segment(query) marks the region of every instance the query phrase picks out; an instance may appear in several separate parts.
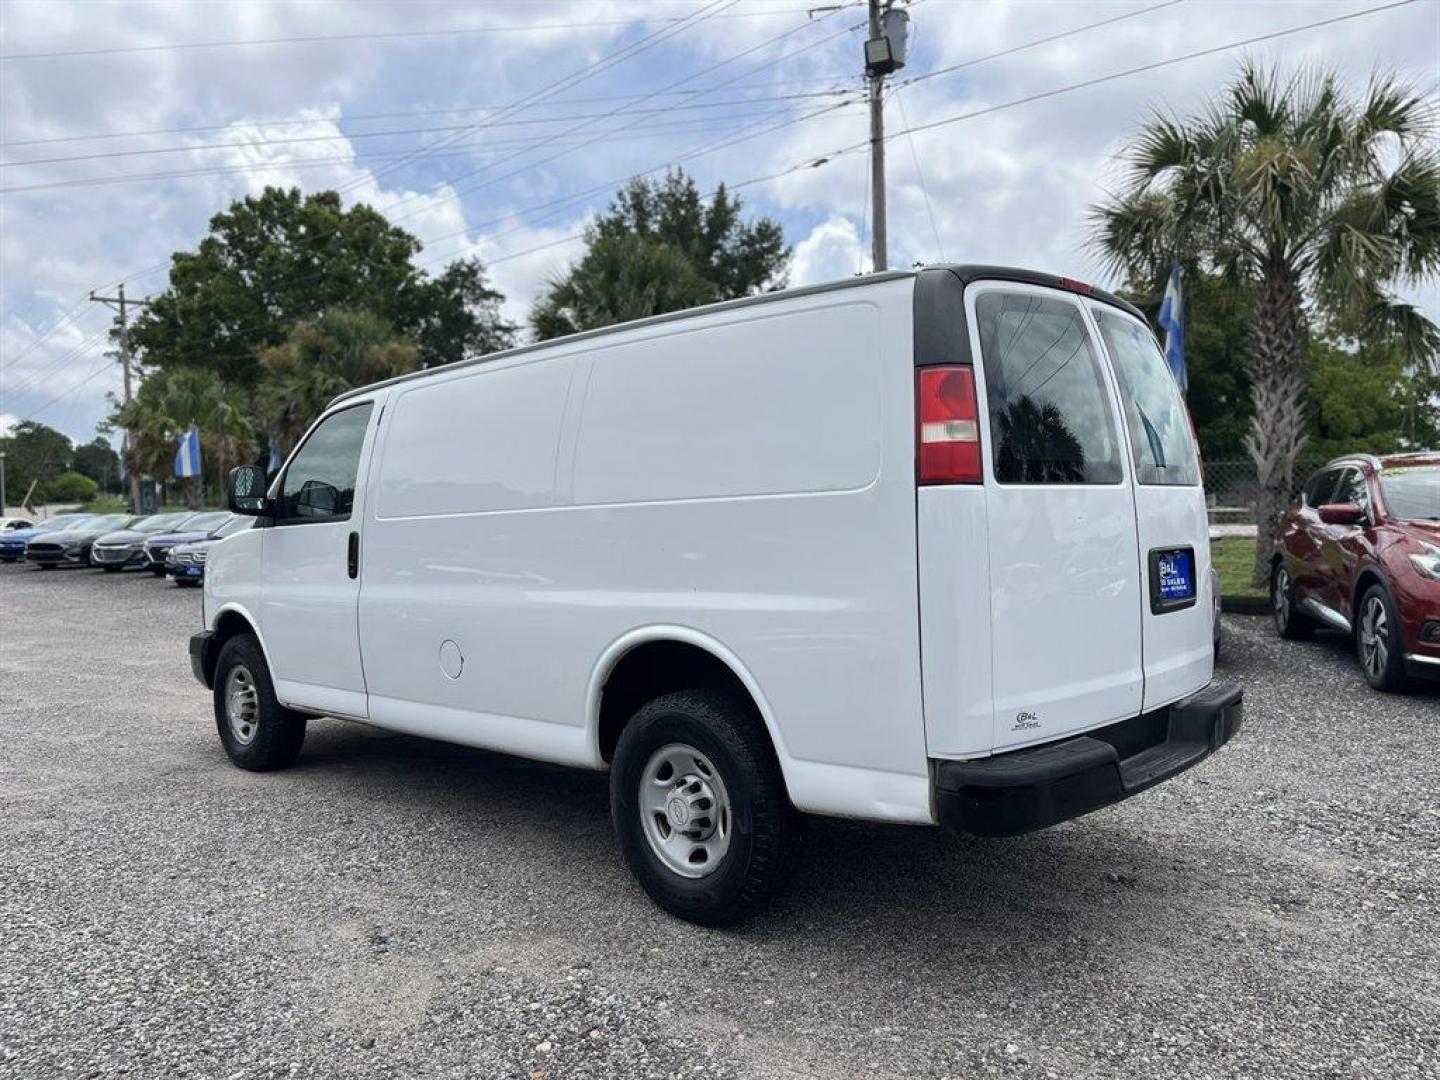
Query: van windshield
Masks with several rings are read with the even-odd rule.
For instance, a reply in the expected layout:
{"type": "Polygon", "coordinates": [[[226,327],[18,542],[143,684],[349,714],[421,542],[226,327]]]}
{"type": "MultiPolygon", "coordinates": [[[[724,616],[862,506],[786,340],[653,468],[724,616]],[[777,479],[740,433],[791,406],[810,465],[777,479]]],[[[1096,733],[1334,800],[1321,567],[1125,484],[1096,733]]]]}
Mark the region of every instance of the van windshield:
{"type": "Polygon", "coordinates": [[[1200,483],[1198,459],[1179,388],[1169,367],[1148,329],[1136,320],[1101,305],[1092,305],[1092,312],[1098,324],[1120,384],[1137,480],[1142,484],[1191,486],[1200,483]]]}

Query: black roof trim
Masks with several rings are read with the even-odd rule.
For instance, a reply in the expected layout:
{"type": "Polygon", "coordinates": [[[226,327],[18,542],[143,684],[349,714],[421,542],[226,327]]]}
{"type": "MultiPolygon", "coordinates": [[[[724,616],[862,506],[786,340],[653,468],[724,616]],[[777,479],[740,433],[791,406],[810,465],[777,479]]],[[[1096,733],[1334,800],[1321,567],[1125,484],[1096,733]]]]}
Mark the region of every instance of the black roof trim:
{"type": "Polygon", "coordinates": [[[1007,266],[968,264],[944,266],[953,273],[966,285],[978,281],[1002,280],[1053,288],[1092,298],[1116,307],[1149,325],[1147,317],[1131,303],[1105,290],[1083,283],[1056,275],[1007,266]],[[1073,286],[1084,284],[1084,289],[1073,286]]]}

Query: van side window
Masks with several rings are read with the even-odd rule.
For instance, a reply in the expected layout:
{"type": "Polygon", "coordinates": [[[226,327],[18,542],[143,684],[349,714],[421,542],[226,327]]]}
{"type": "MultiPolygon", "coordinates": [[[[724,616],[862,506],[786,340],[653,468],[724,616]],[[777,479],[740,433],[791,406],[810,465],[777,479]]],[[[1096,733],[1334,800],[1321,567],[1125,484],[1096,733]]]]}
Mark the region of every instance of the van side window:
{"type": "Polygon", "coordinates": [[[332,414],[313,430],[288,465],[283,482],[277,521],[340,521],[348,519],[352,509],[360,456],[372,407],[370,402],[332,414]]]}
{"type": "Polygon", "coordinates": [[[1136,320],[1099,304],[1090,306],[1112,362],[1120,386],[1126,423],[1129,431],[1136,477],[1140,484],[1179,486],[1192,486],[1200,483],[1199,463],[1180,391],[1170,368],[1149,330],[1136,320]]]}
{"type": "Polygon", "coordinates": [[[1094,347],[1078,306],[1071,301],[1034,294],[994,291],[984,293],[975,301],[988,403],[994,477],[1002,483],[1107,484],[1121,481],[1122,472],[1111,404],[1094,347]]]}

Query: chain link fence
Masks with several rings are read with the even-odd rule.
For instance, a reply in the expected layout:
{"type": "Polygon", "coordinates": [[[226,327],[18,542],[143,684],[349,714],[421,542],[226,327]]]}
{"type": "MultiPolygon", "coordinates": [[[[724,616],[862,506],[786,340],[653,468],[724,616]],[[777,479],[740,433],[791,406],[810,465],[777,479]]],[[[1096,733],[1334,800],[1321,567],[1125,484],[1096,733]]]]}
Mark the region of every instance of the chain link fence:
{"type": "MultiPolygon", "coordinates": [[[[1205,461],[1205,492],[1211,525],[1255,525],[1258,487],[1256,468],[1253,462],[1248,460],[1205,461]]],[[[1303,459],[1297,463],[1292,478],[1290,496],[1297,496],[1305,481],[1326,459],[1303,459]]]]}

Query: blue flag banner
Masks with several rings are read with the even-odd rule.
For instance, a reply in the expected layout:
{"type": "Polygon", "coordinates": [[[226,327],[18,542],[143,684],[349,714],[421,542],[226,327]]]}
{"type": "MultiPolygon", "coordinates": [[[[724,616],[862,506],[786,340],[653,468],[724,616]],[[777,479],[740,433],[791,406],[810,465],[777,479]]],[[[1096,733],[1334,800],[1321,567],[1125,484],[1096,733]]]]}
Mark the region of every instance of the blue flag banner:
{"type": "Polygon", "coordinates": [[[192,425],[187,432],[179,437],[179,444],[174,463],[174,475],[179,478],[199,477],[201,474],[200,434],[197,426],[192,425]]]}
{"type": "Polygon", "coordinates": [[[1172,267],[1157,320],[1165,335],[1164,342],[1165,357],[1183,394],[1188,388],[1188,378],[1185,365],[1184,334],[1185,318],[1180,267],[1177,263],[1172,267]]]}

